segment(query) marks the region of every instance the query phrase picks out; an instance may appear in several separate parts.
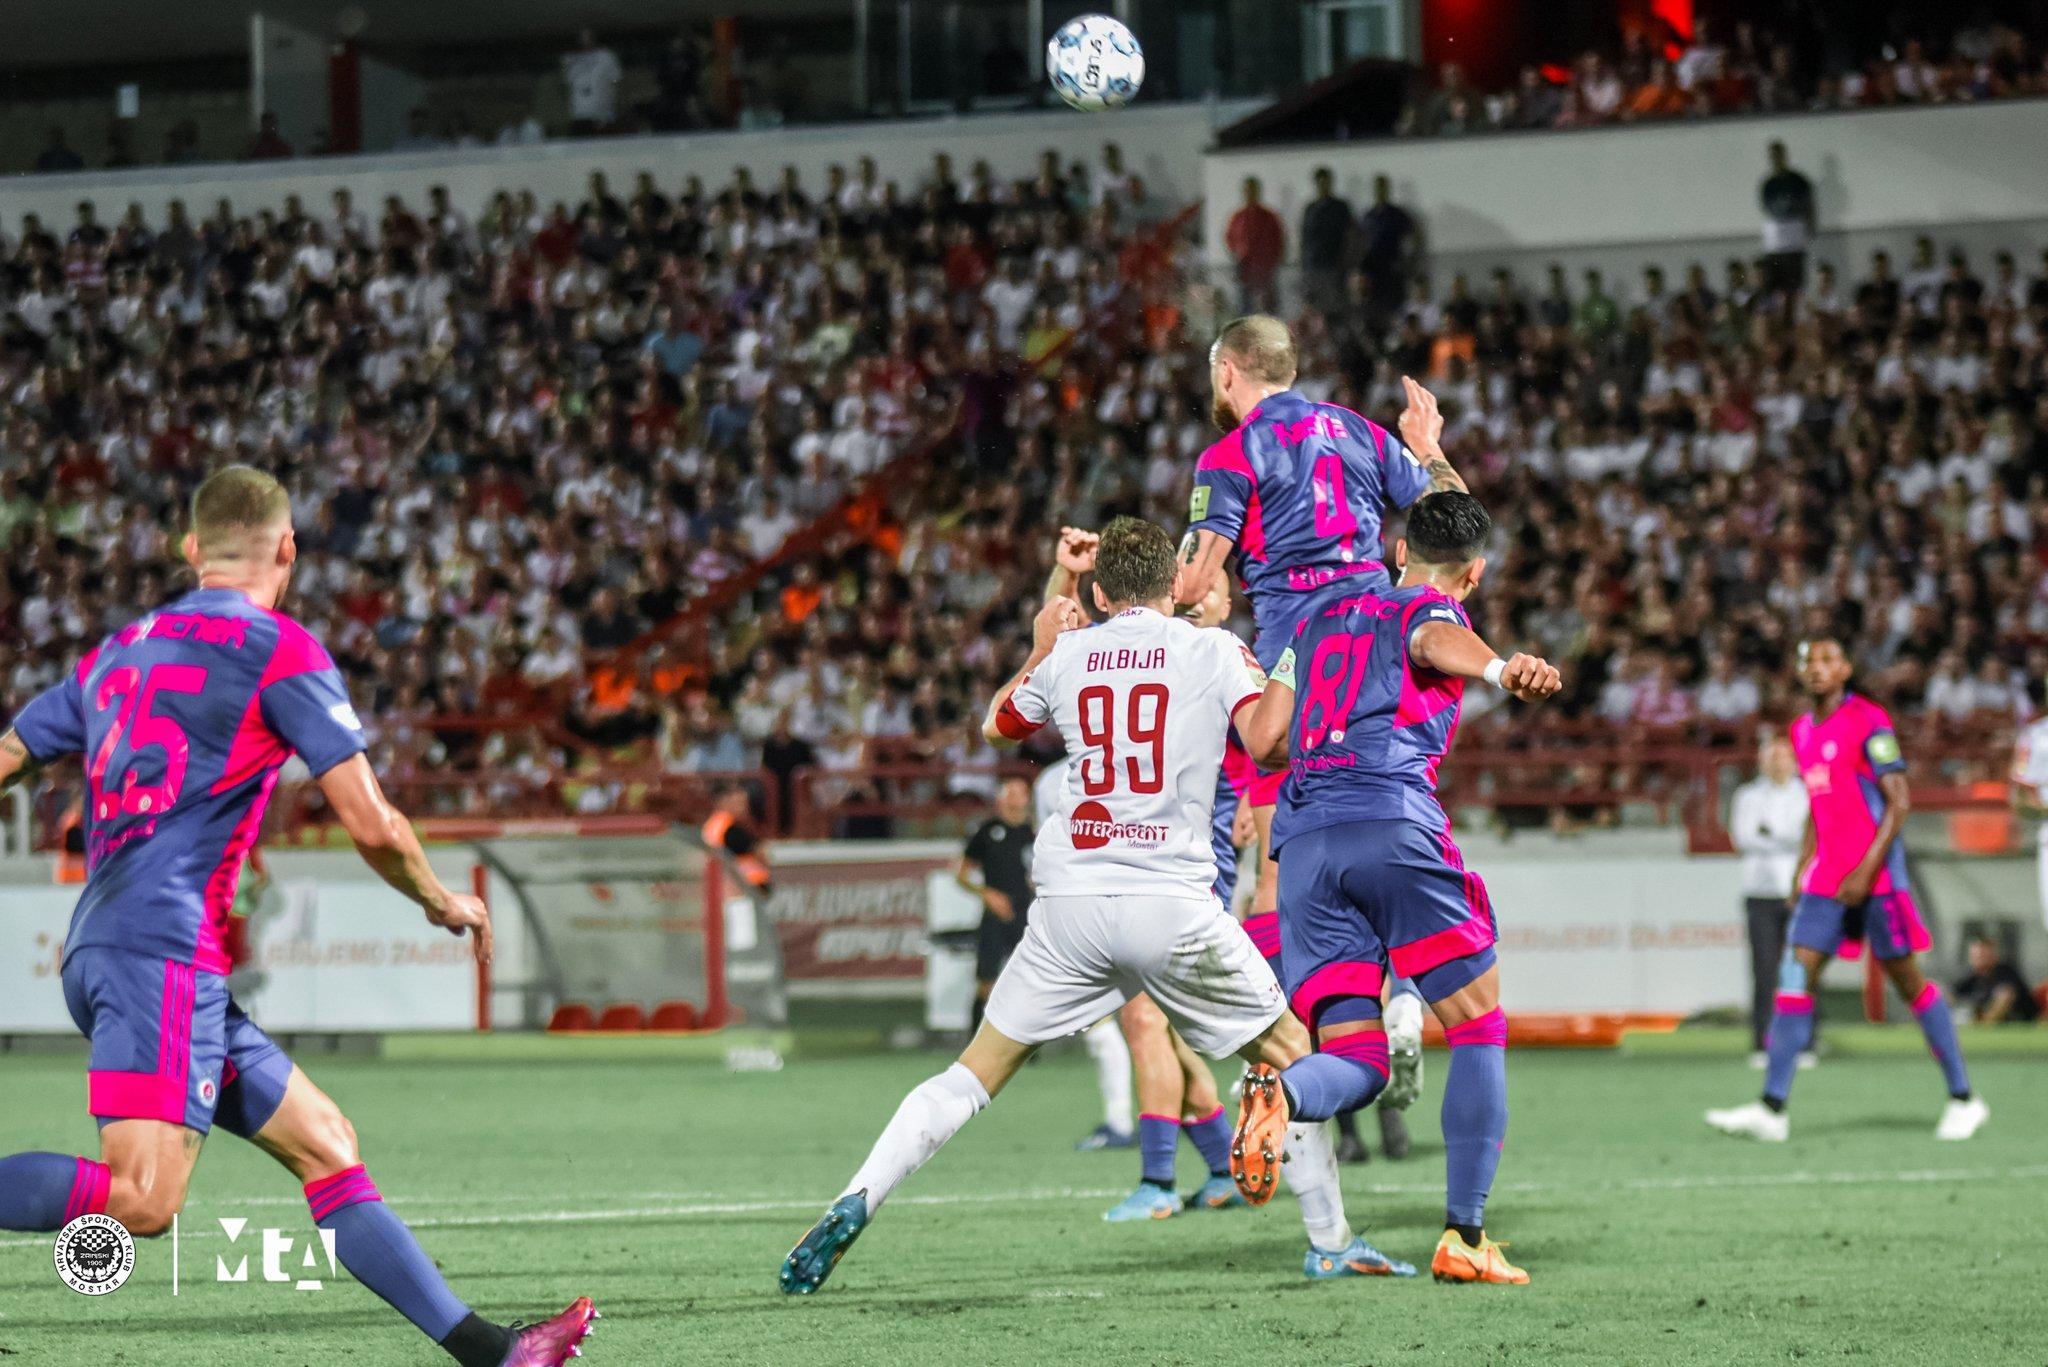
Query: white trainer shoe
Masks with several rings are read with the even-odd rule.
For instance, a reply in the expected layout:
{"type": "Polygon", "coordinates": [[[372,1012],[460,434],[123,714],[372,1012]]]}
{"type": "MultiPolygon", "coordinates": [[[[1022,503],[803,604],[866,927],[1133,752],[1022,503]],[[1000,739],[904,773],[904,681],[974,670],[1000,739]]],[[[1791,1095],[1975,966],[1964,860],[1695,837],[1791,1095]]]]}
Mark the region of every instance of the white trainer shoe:
{"type": "Polygon", "coordinates": [[[1391,995],[1385,1010],[1385,1027],[1389,1052],[1390,1079],[1380,1098],[1380,1106],[1397,1111],[1405,1109],[1420,1097],[1423,1084],[1423,1052],[1422,1048],[1424,1009],[1420,998],[1404,992],[1391,995]]]}
{"type": "Polygon", "coordinates": [[[1733,1108],[1710,1110],[1705,1113],[1706,1123],[1725,1134],[1751,1138],[1762,1142],[1783,1143],[1789,1138],[1789,1117],[1783,1112],[1772,1111],[1760,1101],[1733,1108]]]}
{"type": "Polygon", "coordinates": [[[1973,1095],[1967,1100],[1951,1099],[1945,1107],[1937,1126],[1935,1138],[1945,1141],[1959,1141],[1971,1138],[1989,1118],[1989,1108],[1980,1096],[1973,1095]]]}

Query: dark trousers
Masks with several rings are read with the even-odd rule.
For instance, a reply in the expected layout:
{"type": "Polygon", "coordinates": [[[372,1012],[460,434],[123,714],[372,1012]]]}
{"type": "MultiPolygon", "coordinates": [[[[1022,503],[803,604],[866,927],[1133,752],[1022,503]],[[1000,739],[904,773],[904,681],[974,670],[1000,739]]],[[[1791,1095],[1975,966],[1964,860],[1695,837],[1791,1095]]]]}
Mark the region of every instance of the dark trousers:
{"type": "Polygon", "coordinates": [[[1753,985],[1751,1016],[1754,1049],[1766,1049],[1768,1030],[1774,1015],[1774,1001],[1781,965],[1784,957],[1791,910],[1783,898],[1751,897],[1744,901],[1751,952],[1753,985]]]}

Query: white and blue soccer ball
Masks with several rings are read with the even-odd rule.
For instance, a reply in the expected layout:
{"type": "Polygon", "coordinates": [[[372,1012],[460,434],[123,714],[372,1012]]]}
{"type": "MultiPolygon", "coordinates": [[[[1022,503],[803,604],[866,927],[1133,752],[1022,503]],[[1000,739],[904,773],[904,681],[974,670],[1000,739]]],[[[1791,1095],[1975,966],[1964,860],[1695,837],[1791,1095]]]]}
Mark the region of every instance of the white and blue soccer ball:
{"type": "Polygon", "coordinates": [[[1125,24],[1108,15],[1093,14],[1076,17],[1061,27],[1047,43],[1047,71],[1052,87],[1064,102],[1078,110],[1093,111],[1123,107],[1137,96],[1145,75],[1145,62],[1140,43],[1125,24]]]}

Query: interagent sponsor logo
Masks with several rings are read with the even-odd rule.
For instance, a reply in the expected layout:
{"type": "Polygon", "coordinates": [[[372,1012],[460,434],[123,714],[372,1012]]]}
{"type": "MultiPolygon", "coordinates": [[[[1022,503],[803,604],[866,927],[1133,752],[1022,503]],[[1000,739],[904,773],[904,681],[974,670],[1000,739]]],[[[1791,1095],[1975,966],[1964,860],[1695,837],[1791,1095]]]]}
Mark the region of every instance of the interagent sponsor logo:
{"type": "Polygon", "coordinates": [[[55,1239],[54,1262],[59,1276],[72,1290],[87,1296],[105,1296],[123,1287],[134,1270],[135,1242],[127,1229],[116,1220],[103,1214],[86,1214],[64,1226],[55,1239]]]}
{"type": "Polygon", "coordinates": [[[1155,847],[1164,843],[1168,834],[1168,826],[1156,823],[1128,823],[1116,821],[1106,807],[1097,802],[1084,802],[1075,809],[1068,821],[1070,838],[1076,849],[1099,849],[1114,841],[1148,847],[1155,847]]]}

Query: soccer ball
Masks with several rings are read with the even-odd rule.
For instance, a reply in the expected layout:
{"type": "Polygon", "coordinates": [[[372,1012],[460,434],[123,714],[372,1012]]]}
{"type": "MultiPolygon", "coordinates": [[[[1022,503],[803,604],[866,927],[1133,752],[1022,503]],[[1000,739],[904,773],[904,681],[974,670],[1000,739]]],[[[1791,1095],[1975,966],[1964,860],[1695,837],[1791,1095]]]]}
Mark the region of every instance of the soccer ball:
{"type": "Polygon", "coordinates": [[[1054,91],[1070,106],[1088,112],[1124,106],[1135,98],[1144,79],[1145,65],[1142,49],[1132,32],[1117,19],[1100,13],[1073,18],[1055,33],[1047,47],[1047,72],[1054,91]]]}

